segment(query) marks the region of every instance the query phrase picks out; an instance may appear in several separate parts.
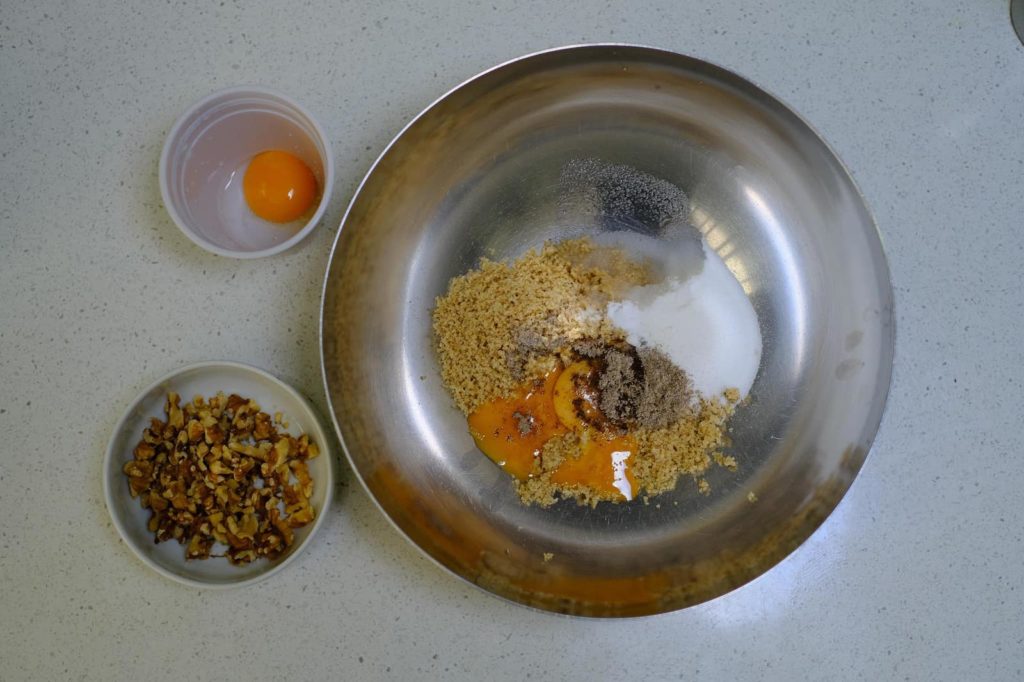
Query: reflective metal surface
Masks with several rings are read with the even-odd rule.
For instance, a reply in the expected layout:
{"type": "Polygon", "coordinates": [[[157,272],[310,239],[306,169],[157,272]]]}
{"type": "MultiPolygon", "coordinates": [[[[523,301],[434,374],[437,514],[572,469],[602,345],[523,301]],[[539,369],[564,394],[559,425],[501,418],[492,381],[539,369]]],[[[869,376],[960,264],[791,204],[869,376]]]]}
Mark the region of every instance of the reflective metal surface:
{"type": "MultiPolygon", "coordinates": [[[[533,55],[494,68],[453,90],[415,119],[389,147],[361,185],[339,232],[325,280],[321,327],[324,380],[336,425],[354,471],[395,526],[442,567],[503,597],[539,608],[592,616],[642,615],[676,609],[718,596],[766,571],[809,536],[836,505],[860,468],[882,415],[891,372],[894,328],[888,268],[872,218],[840,161],[804,122],[775,99],[735,74],[692,58],[648,48],[604,45],[566,48],[533,55]],[[698,495],[690,479],[651,501],[583,508],[566,501],[546,510],[521,505],[506,475],[477,450],[441,382],[432,343],[430,310],[450,279],[476,265],[480,257],[507,258],[571,228],[588,232],[625,227],[572,207],[582,205],[560,179],[565,164],[580,157],[627,165],[680,187],[690,196],[690,220],[724,259],[755,303],[764,339],[764,354],[750,403],[734,416],[732,439],[739,472],[711,471],[711,496],[698,495]]],[[[643,201],[638,198],[632,228],[646,229],[643,201]]]]}

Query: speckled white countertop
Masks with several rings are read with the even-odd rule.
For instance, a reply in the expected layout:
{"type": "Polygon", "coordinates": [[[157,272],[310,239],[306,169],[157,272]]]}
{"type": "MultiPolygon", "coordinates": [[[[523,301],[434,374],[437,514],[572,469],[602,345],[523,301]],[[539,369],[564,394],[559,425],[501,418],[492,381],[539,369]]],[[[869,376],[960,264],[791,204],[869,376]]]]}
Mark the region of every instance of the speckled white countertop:
{"type": "Polygon", "coordinates": [[[1024,674],[1024,466],[1021,407],[1024,366],[1020,264],[1024,256],[1024,50],[1010,29],[1007,2],[817,2],[615,2],[419,3],[419,7],[310,1],[305,3],[3,3],[0,7],[0,680],[549,678],[1014,679],[1024,674]],[[714,602],[657,618],[610,622],[553,616],[504,603],[440,571],[397,535],[344,468],[338,498],[315,545],[281,574],[245,591],[203,592],[169,582],[141,564],[119,540],[102,501],[100,462],[113,425],[136,392],[162,374],[194,360],[233,359],[274,371],[323,406],[316,335],[320,283],[343,207],[375,156],[408,119],[443,91],[488,66],[524,53],[568,43],[608,40],[649,44],[690,53],[734,69],[779,96],[812,122],[852,169],[884,234],[897,294],[898,356],[889,408],[870,459],[841,506],[806,544],[764,577],[714,602]],[[290,93],[316,113],[333,144],[338,179],[324,224],[299,249],[251,263],[210,256],[183,237],[162,209],[156,164],[168,127],[188,104],[218,87],[260,83],[290,93]]]}

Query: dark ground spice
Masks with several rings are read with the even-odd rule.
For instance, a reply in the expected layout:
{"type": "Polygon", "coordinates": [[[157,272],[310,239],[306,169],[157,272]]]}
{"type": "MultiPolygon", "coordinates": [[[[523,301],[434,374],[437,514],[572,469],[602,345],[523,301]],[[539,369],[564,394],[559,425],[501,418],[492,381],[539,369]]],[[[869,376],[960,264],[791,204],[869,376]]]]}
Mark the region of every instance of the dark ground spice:
{"type": "Polygon", "coordinates": [[[643,388],[637,411],[637,422],[643,427],[653,430],[665,428],[679,419],[683,414],[691,400],[693,393],[691,383],[685,372],[676,365],[661,351],[651,348],[640,348],[638,352],[643,371],[643,388]]]}
{"type": "Polygon", "coordinates": [[[664,428],[681,417],[691,401],[692,391],[688,376],[657,348],[644,347],[638,349],[628,344],[612,347],[595,340],[584,340],[574,344],[573,351],[594,363],[599,371],[597,386],[600,394],[599,407],[606,419],[621,427],[637,426],[653,430],[664,428]]]}
{"type": "Polygon", "coordinates": [[[636,353],[628,353],[618,349],[607,350],[604,356],[604,368],[598,383],[600,394],[600,409],[607,418],[613,422],[626,424],[636,421],[639,408],[643,399],[643,368],[636,353]]]}

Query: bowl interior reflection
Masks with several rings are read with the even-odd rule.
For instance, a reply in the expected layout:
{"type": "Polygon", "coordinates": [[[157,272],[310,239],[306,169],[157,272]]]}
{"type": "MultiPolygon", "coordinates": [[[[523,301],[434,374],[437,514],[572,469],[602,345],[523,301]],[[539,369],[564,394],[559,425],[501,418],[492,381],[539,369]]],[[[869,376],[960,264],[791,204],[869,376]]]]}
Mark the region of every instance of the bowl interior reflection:
{"type": "Polygon", "coordinates": [[[599,616],[640,615],[679,608],[717,596],[766,571],[807,537],[837,504],[863,462],[882,414],[892,363],[891,287],[877,232],[862,199],[837,158],[800,118],[755,86],[728,71],[677,54],[639,47],[589,46],[544,52],[493,69],[447,94],[402,132],[364,181],[339,232],[325,284],[321,329],[324,375],[333,416],[354,469],[382,510],[425,553],[461,577],[509,599],[545,609],[599,616]],[[669,182],[690,196],[688,219],[725,261],[755,305],[764,341],[762,363],[748,404],[736,412],[731,436],[740,471],[710,470],[711,495],[699,496],[691,479],[681,479],[675,491],[645,500],[583,508],[570,501],[545,509],[521,505],[507,476],[475,448],[464,419],[442,386],[432,340],[430,310],[450,279],[477,265],[481,257],[507,260],[550,239],[626,228],[657,235],[662,228],[642,187],[627,203],[629,210],[608,210],[595,183],[566,182],[566,169],[583,158],[624,167],[669,182]]]}

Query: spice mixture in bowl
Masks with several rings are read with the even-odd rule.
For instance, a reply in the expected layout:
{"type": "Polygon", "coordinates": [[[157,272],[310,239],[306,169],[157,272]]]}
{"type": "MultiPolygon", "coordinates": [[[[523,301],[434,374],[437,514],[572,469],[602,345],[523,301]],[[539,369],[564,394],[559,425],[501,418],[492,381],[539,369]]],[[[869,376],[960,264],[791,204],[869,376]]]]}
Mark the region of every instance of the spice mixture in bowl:
{"type": "MultiPolygon", "coordinates": [[[[693,476],[701,493],[710,489],[702,475],[715,460],[734,470],[737,460],[720,452],[727,445],[726,422],[738,400],[747,395],[760,361],[761,337],[753,307],[714,251],[703,249],[698,232],[677,228],[677,235],[659,240],[633,232],[606,233],[601,244],[584,237],[543,246],[508,264],[484,260],[480,268],[453,279],[446,294],[438,299],[433,316],[444,382],[467,417],[470,432],[480,450],[516,479],[516,489],[522,501],[547,506],[564,497],[587,503],[630,501],[642,492],[648,496],[674,489],[680,474],[693,476]]],[[[618,168],[618,174],[643,183],[641,174],[618,168]]]]}

